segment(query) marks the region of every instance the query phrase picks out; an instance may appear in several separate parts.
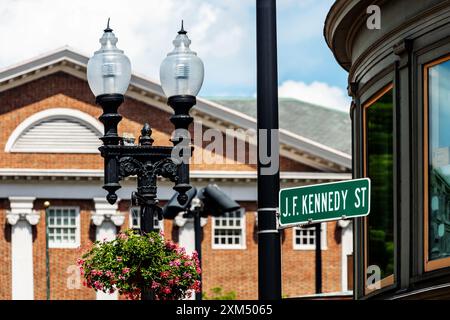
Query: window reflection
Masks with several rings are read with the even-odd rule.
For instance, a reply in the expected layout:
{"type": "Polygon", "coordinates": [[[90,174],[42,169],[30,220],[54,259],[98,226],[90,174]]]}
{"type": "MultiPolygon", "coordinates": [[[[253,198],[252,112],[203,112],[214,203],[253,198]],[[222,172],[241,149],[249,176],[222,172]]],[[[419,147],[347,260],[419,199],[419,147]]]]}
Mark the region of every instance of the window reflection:
{"type": "Polygon", "coordinates": [[[450,142],[450,60],[429,68],[428,73],[429,85],[428,89],[429,109],[429,189],[428,242],[428,252],[429,260],[435,260],[443,258],[450,257],[450,162],[449,158],[450,142]]]}
{"type": "Polygon", "coordinates": [[[385,279],[389,276],[393,281],[394,265],[393,191],[393,89],[391,88],[365,109],[366,115],[366,150],[367,154],[366,169],[366,175],[371,178],[371,185],[372,189],[371,200],[371,210],[370,214],[367,218],[367,263],[366,268],[368,268],[380,271],[379,280],[385,279]]]}

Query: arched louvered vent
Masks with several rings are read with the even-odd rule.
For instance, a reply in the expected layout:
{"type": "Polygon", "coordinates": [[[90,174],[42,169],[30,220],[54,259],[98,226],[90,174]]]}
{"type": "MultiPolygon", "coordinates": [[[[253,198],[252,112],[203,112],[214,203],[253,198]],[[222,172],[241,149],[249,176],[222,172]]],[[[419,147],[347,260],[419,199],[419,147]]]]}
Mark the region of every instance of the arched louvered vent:
{"type": "Polygon", "coordinates": [[[40,113],[34,115],[26,120],[20,125],[16,129],[11,136],[5,149],[10,152],[29,152],[52,153],[98,153],[98,147],[102,144],[98,137],[101,137],[101,126],[96,119],[80,111],[70,109],[50,109],[41,113],[47,113],[51,110],[53,114],[35,121],[31,121],[30,118],[39,116],[40,113]],[[55,110],[59,111],[55,115],[55,110]]]}

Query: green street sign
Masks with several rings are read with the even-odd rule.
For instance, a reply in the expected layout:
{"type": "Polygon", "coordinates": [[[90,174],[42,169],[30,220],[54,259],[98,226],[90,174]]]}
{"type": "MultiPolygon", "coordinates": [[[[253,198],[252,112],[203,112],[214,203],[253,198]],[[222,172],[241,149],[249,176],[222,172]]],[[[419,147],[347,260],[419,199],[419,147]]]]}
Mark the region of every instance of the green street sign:
{"type": "Polygon", "coordinates": [[[279,204],[280,208],[279,217],[279,224],[282,229],[291,226],[306,224],[316,222],[320,222],[367,216],[370,211],[370,180],[369,178],[344,181],[298,187],[281,189],[279,195],[279,204]]]}

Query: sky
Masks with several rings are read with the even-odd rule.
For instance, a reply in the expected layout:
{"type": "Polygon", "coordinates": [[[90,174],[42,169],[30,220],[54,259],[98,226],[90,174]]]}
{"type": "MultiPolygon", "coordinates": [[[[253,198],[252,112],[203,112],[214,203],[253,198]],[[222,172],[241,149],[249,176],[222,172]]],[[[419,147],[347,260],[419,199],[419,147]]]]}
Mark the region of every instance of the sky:
{"type": "MultiPolygon", "coordinates": [[[[67,45],[88,56],[100,47],[98,40],[102,35],[107,19],[111,17],[111,26],[119,40],[117,45],[131,60],[133,72],[146,76],[159,82],[159,65],[171,48],[182,19],[192,43],[191,47],[205,63],[205,79],[199,97],[256,97],[256,0],[76,0],[0,0],[0,42],[2,46],[0,53],[0,69],[67,45]]],[[[278,80],[279,96],[295,98],[308,102],[345,111],[349,109],[350,99],[346,94],[347,74],[336,62],[323,37],[323,23],[334,0],[277,0],[278,80]]]]}

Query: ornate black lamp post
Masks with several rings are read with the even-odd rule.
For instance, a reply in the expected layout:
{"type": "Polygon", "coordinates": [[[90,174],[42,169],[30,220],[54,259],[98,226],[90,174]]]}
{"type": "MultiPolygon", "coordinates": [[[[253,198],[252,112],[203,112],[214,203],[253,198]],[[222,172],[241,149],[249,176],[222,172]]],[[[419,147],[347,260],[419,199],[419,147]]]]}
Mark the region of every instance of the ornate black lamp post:
{"type": "MultiPolygon", "coordinates": [[[[200,89],[203,81],[203,63],[189,48],[190,41],[182,27],[174,41],[175,48],[162,63],[160,76],[163,89],[168,98],[168,103],[174,110],[174,114],[170,119],[176,128],[172,140],[174,147],[160,146],[153,146],[152,131],[149,124],[145,123],[140,136],[138,145],[124,144],[123,138],[118,135],[118,125],[122,118],[117,109],[122,103],[131,78],[131,65],[129,59],[116,47],[117,39],[109,26],[109,22],[100,41],[101,47],[89,61],[87,68],[87,74],[89,86],[96,97],[96,101],[103,109],[103,113],[99,119],[104,125],[105,134],[101,139],[104,143],[99,149],[104,160],[104,183],[103,187],[108,193],[106,197],[109,203],[114,204],[117,200],[116,192],[120,187],[120,180],[129,176],[137,176],[137,191],[132,194],[132,204],[141,206],[141,232],[146,233],[154,230],[154,217],[158,214],[158,219],[162,219],[162,209],[158,206],[157,191],[157,180],[159,176],[167,178],[175,183],[174,189],[179,193],[178,201],[185,203],[188,199],[186,193],[191,187],[189,183],[189,169],[188,162],[191,151],[190,136],[188,132],[189,124],[194,120],[189,115],[189,111],[196,103],[196,95],[200,89]]],[[[142,299],[151,299],[153,294],[149,291],[142,293],[142,299]]]]}

